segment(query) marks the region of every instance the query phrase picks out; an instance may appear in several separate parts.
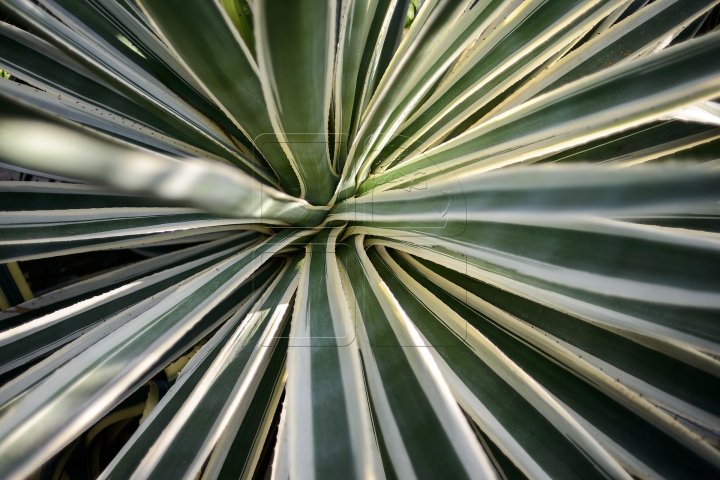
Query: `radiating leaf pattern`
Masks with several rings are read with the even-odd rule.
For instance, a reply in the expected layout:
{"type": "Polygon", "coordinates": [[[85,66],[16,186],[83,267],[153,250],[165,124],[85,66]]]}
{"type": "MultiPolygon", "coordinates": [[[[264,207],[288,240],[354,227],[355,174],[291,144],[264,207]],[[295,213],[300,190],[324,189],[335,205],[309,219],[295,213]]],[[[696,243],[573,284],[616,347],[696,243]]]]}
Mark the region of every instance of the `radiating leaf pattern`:
{"type": "Polygon", "coordinates": [[[0,356],[0,479],[207,479],[256,478],[709,479],[720,473],[720,0],[320,0],[289,2],[270,0],[0,0],[0,167],[53,180],[49,183],[0,181],[0,263],[0,356]],[[22,282],[22,264],[114,250],[161,249],[163,253],[40,292],[6,297],[6,282],[22,282]]]}

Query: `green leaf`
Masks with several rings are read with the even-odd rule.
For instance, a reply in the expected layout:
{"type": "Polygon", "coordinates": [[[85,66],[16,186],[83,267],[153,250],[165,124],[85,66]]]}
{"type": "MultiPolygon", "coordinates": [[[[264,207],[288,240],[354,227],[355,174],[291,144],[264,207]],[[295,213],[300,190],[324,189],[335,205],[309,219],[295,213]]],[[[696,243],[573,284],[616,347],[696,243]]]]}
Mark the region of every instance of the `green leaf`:
{"type": "Polygon", "coordinates": [[[228,232],[259,228],[250,226],[248,221],[229,219],[206,214],[194,209],[174,208],[167,206],[167,202],[123,195],[101,188],[83,185],[39,184],[24,185],[16,182],[0,182],[0,198],[4,199],[4,211],[0,212],[0,255],[5,260],[24,260],[55,255],[61,252],[67,253],[136,246],[181,237],[187,237],[210,232],[228,232]]]}
{"type": "MultiPolygon", "coordinates": [[[[38,6],[18,0],[7,0],[6,5],[18,15],[34,24],[49,39],[73,58],[106,82],[151,112],[168,121],[173,122],[175,127],[184,131],[185,135],[200,143],[204,148],[212,151],[215,145],[226,152],[247,170],[263,175],[262,167],[236,153],[237,149],[233,140],[224,132],[222,128],[197,110],[189,105],[160,81],[133,62],[141,57],[124,43],[115,38],[114,44],[110,44],[100,34],[96,33],[70,12],[53,3],[44,2],[42,9],[38,6]],[[78,35],[78,31],[84,34],[78,35]]],[[[90,5],[73,3],[70,8],[79,10],[81,14],[90,16],[94,21],[98,20],[98,13],[89,10],[90,5]]]]}
{"type": "Polygon", "coordinates": [[[147,275],[157,273],[163,269],[179,266],[183,263],[197,260],[203,255],[216,253],[236,241],[247,243],[256,240],[259,232],[243,232],[230,237],[201,244],[164,254],[125,266],[113,269],[108,272],[83,280],[77,281],[59,289],[51,291],[51,295],[41,295],[23,303],[4,312],[0,313],[0,329],[6,329],[23,323],[27,321],[106,292],[147,275]]]}
{"type": "Polygon", "coordinates": [[[246,0],[221,0],[223,8],[232,22],[249,51],[255,56],[255,43],[253,31],[253,23],[251,10],[246,0]]]}
{"type": "MultiPolygon", "coordinates": [[[[382,51],[395,50],[398,37],[397,26],[398,12],[402,10],[405,2],[401,0],[378,0],[375,9],[375,15],[369,17],[366,27],[368,31],[358,70],[357,82],[354,99],[349,142],[346,148],[357,139],[356,134],[367,106],[391,58],[383,58],[382,51]]],[[[348,80],[343,76],[343,82],[348,80]]]]}
{"type": "Polygon", "coordinates": [[[291,243],[309,235],[306,231],[287,230],[266,242],[227,259],[214,268],[192,279],[169,296],[79,354],[70,362],[55,371],[51,376],[14,406],[0,421],[0,448],[4,453],[0,462],[0,468],[8,474],[20,476],[35,469],[111,408],[130,390],[139,386],[146,380],[148,368],[163,357],[173,346],[175,341],[188,331],[244,281],[273,254],[291,243]],[[34,426],[32,439],[22,433],[29,425],[34,426]],[[93,409],[88,413],[87,409],[91,404],[93,409]]]}
{"type": "Polygon", "coordinates": [[[248,475],[256,469],[261,458],[266,439],[270,438],[274,418],[284,391],[286,376],[286,363],[288,323],[286,329],[278,340],[274,352],[247,411],[241,422],[239,418],[234,419],[231,425],[226,429],[216,445],[205,469],[209,478],[238,478],[243,474],[248,475]]]}
{"type": "Polygon", "coordinates": [[[0,117],[0,158],[7,163],[32,169],[109,185],[118,189],[144,195],[150,195],[176,202],[183,202],[226,217],[243,218],[260,223],[279,224],[296,223],[301,224],[320,223],[326,209],[309,205],[305,202],[261,184],[239,170],[217,162],[175,159],[135,149],[64,127],[16,117],[0,117]],[[36,138],[43,138],[43,142],[37,142],[36,138]]]}
{"type": "MultiPolygon", "coordinates": [[[[662,409],[685,420],[684,425],[701,434],[719,430],[718,406],[713,394],[718,378],[653,349],[646,347],[620,335],[527,300],[425,260],[418,261],[405,254],[394,257],[419,282],[436,292],[435,285],[440,286],[458,300],[502,324],[511,331],[531,341],[538,348],[570,368],[576,368],[580,358],[610,375],[618,384],[631,389],[662,409]],[[541,337],[527,330],[527,326],[540,333],[541,337]],[[548,345],[541,336],[552,339],[548,345]],[[515,321],[509,315],[519,320],[515,321]]],[[[438,294],[445,303],[452,302],[447,296],[438,294]]]]}
{"type": "Polygon", "coordinates": [[[94,107],[123,117],[127,121],[149,127],[177,137],[182,135],[182,133],[107,86],[98,78],[52,45],[20,29],[4,23],[0,23],[0,33],[4,41],[0,45],[0,56],[3,64],[27,81],[40,88],[50,89],[75,98],[94,107]]]}
{"type": "Polygon", "coordinates": [[[219,1],[205,2],[188,2],[181,8],[164,1],[144,0],[140,3],[157,26],[166,42],[186,64],[206,92],[225,113],[252,141],[255,149],[267,158],[285,191],[296,196],[300,193],[298,180],[276,138],[265,137],[273,128],[264,99],[257,66],[251,53],[239,35],[219,1]],[[212,36],[202,35],[206,31],[214,31],[212,36]],[[268,147],[264,147],[260,142],[268,143],[268,147]]]}
{"type": "Polygon", "coordinates": [[[368,105],[356,134],[357,138],[348,155],[349,159],[343,172],[343,181],[338,188],[337,199],[343,200],[354,194],[356,178],[368,164],[372,153],[379,149],[420,99],[452,62],[454,56],[463,51],[476,35],[490,24],[493,18],[501,13],[502,0],[483,2],[463,15],[464,7],[462,2],[429,2],[411,27],[384,75],[368,105]],[[448,27],[457,21],[458,28],[448,33],[448,27]],[[410,82],[397,82],[393,80],[406,77],[410,82]]]}
{"type": "Polygon", "coordinates": [[[20,318],[15,320],[16,326],[0,333],[0,374],[19,367],[73,340],[106,319],[132,306],[142,300],[162,292],[214,266],[220,262],[246,249],[256,241],[245,242],[235,240],[230,242],[224,241],[220,251],[213,253],[209,252],[194,261],[189,261],[121,285],[113,289],[109,289],[99,294],[72,304],[67,307],[21,324],[16,323],[28,317],[20,318]]]}
{"type": "Polygon", "coordinates": [[[291,471],[310,477],[341,478],[365,478],[376,475],[379,464],[364,385],[361,363],[349,306],[343,290],[335,253],[337,236],[343,228],[337,228],[320,232],[307,247],[306,259],[298,289],[290,339],[287,397],[286,404],[288,409],[287,430],[291,471]]]}
{"type": "Polygon", "coordinates": [[[302,257],[297,257],[288,263],[267,291],[247,313],[228,322],[233,325],[239,325],[226,341],[202,376],[202,382],[184,382],[177,392],[181,395],[168,401],[136,436],[134,441],[108,476],[112,478],[127,478],[133,474],[149,478],[184,477],[196,475],[214,447],[217,440],[229,424],[242,420],[263,374],[271,358],[286,319],[289,315],[291,301],[297,287],[297,279],[302,261],[302,257]],[[172,411],[172,419],[164,422],[169,412],[163,411],[169,407],[172,411]],[[185,400],[181,407],[177,404],[181,397],[185,400]],[[127,461],[122,461],[123,456],[128,456],[127,461]],[[148,441],[154,442],[148,449],[148,441]],[[192,393],[186,393],[192,387],[192,393]]]}
{"type": "Polygon", "coordinates": [[[460,403],[471,415],[495,439],[501,438],[504,451],[528,477],[555,478],[598,477],[629,478],[623,470],[588,432],[579,425],[530,377],[516,365],[496,346],[451,309],[456,303],[441,300],[403,271],[382,246],[369,254],[376,269],[404,310],[412,319],[439,365],[460,403]]]}
{"type": "Polygon", "coordinates": [[[0,222],[4,223],[0,231],[0,259],[25,260],[64,252],[102,249],[112,245],[116,248],[123,242],[125,247],[150,243],[159,239],[157,234],[172,234],[183,230],[185,236],[192,235],[194,229],[202,232],[215,231],[229,231],[247,228],[247,221],[230,220],[219,217],[215,217],[196,211],[181,209],[112,209],[108,208],[103,210],[33,211],[34,217],[29,217],[27,212],[0,212],[0,222]],[[84,249],[77,245],[84,245],[84,249]]]}
{"type": "Polygon", "coordinates": [[[551,91],[569,83],[618,63],[627,62],[653,48],[666,38],[673,35],[717,3],[715,0],[693,0],[687,1],[661,0],[641,9],[603,33],[597,36],[568,55],[551,68],[543,72],[516,92],[493,113],[499,114],[525,102],[534,96],[551,91]]]}
{"type": "Polygon", "coordinates": [[[192,74],[161,39],[156,29],[134,2],[119,2],[115,0],[92,0],[83,5],[61,0],[63,7],[105,41],[121,52],[136,65],[157,78],[185,101],[197,109],[226,132],[226,137],[230,139],[234,146],[245,155],[256,160],[262,165],[266,166],[262,160],[252,155],[252,145],[249,140],[206,95],[192,74]]]}
{"type": "MultiPolygon", "coordinates": [[[[447,195],[433,183],[427,183],[427,189],[408,192],[393,190],[361,199],[372,203],[372,217],[357,210],[355,220],[371,227],[357,230],[393,238],[432,253],[433,258],[447,256],[473,270],[473,275],[485,281],[491,276],[502,283],[505,290],[523,289],[522,295],[626,335],[655,338],[678,346],[683,353],[691,347],[710,353],[718,352],[719,331],[715,328],[714,318],[718,307],[718,277],[705,266],[715,261],[718,251],[715,239],[701,232],[674,229],[631,223],[635,219],[683,210],[718,209],[710,203],[717,196],[715,174],[700,170],[693,172],[670,168],[616,170],[599,168],[568,167],[539,169],[519,168],[470,177],[463,183],[463,202],[448,203],[447,195]],[[431,210],[433,203],[448,204],[444,214],[431,210]],[[683,258],[684,262],[665,262],[663,258],[683,258]],[[415,217],[412,210],[424,212],[415,217]]],[[[707,356],[690,355],[697,361],[712,372],[718,372],[716,362],[707,356]]]]}
{"type": "MultiPolygon", "coordinates": [[[[671,121],[663,120],[645,125],[553,154],[545,156],[537,160],[538,164],[553,163],[588,163],[599,164],[608,163],[617,165],[628,166],[640,164],[660,158],[669,156],[678,160],[693,159],[685,152],[698,146],[713,142],[719,130],[711,125],[677,121],[671,121]]],[[[708,161],[715,158],[709,156],[708,161]]]]}
{"type": "MultiPolygon", "coordinates": [[[[102,319],[93,326],[87,327],[83,335],[69,343],[16,377],[5,385],[0,391],[0,414],[9,410],[32,389],[39,385],[57,369],[88,348],[172,294],[183,284],[187,283],[187,279],[142,300],[112,316],[102,319]]],[[[152,367],[152,375],[164,368],[168,363],[190,348],[216,329],[246,303],[252,299],[261,295],[264,287],[278,270],[278,262],[268,262],[212,310],[188,332],[159,360],[152,367]]]]}
{"type": "Polygon", "coordinates": [[[392,183],[392,188],[399,188],[419,183],[440,173],[446,175],[451,172],[456,176],[486,171],[522,162],[648,122],[680,107],[715,96],[720,92],[720,62],[718,34],[714,33],[651,56],[611,68],[584,78],[497,117],[423,154],[406,159],[403,163],[370,180],[361,191],[373,188],[385,189],[391,186],[383,182],[412,174],[412,181],[392,183]],[[422,170],[437,167],[429,174],[422,170]]]}
{"type": "Polygon", "coordinates": [[[335,172],[341,172],[344,166],[348,149],[352,141],[351,131],[353,118],[357,113],[356,102],[363,89],[363,84],[359,80],[368,67],[364,52],[370,49],[370,42],[373,38],[373,21],[379,1],[348,0],[344,2],[341,14],[338,47],[336,58],[333,93],[334,99],[333,117],[335,122],[333,136],[334,147],[333,162],[335,172]]]}
{"type": "Polygon", "coordinates": [[[123,448],[103,472],[103,477],[113,477],[124,474],[126,478],[139,466],[147,451],[161,434],[163,430],[182,406],[217,357],[240,323],[245,319],[247,314],[266,290],[272,280],[268,281],[240,303],[230,317],[190,360],[179,373],[178,377],[166,396],[161,400],[123,448]]]}
{"type": "MultiPolygon", "coordinates": [[[[55,47],[28,33],[6,24],[0,23],[0,34],[3,40],[0,50],[0,65],[11,65],[14,72],[32,85],[16,82],[3,82],[0,87],[5,94],[17,98],[67,119],[87,125],[154,149],[185,157],[198,156],[228,163],[237,162],[237,158],[215,148],[213,153],[179,139],[188,137],[183,132],[155,116],[115,90],[55,47]]],[[[275,177],[265,174],[259,178],[272,184],[275,177]]]]}
{"type": "Polygon", "coordinates": [[[407,157],[416,155],[439,143],[457,128],[462,128],[469,118],[474,123],[492,105],[514,88],[514,84],[547,62],[557,51],[565,48],[610,12],[620,2],[614,1],[592,2],[572,0],[533,2],[517,7],[512,16],[504,14],[468,47],[468,52],[460,58],[430,96],[411,116],[405,116],[401,127],[397,130],[398,138],[386,145],[373,164],[380,171],[407,157]]]}
{"type": "Polygon", "coordinates": [[[276,137],[266,137],[255,139],[260,149],[264,150],[264,145],[278,142],[285,153],[300,183],[300,192],[289,192],[315,205],[326,205],[333,195],[337,181],[331,164],[328,129],[336,39],[335,27],[336,15],[336,2],[332,0],[300,0],[288,3],[276,0],[259,0],[254,5],[255,34],[257,43],[259,73],[265,100],[276,137]]]}
{"type": "Polygon", "coordinates": [[[426,349],[418,348],[419,342],[418,333],[378,275],[364,251],[362,235],[349,238],[353,244],[338,249],[340,262],[345,270],[346,286],[352,285],[360,347],[370,395],[378,418],[376,429],[380,429],[395,472],[399,477],[432,476],[448,475],[454,478],[484,478],[493,476],[492,467],[455,402],[432,357],[426,349]]]}
{"type": "MultiPolygon", "coordinates": [[[[186,143],[141,122],[137,122],[114,111],[105,109],[100,105],[86,102],[79,97],[59,93],[51,88],[37,89],[45,85],[36,82],[38,88],[15,82],[3,82],[0,86],[0,91],[4,95],[17,101],[25,103],[41,109],[46,113],[55,115],[59,118],[80,124],[120,138],[127,142],[162,153],[182,157],[200,157],[233,165],[233,163],[224,158],[186,143]]],[[[270,178],[259,177],[266,183],[273,183],[270,178]]]]}
{"type": "MultiPolygon", "coordinates": [[[[455,289],[454,300],[443,295],[444,303],[463,315],[477,330],[469,329],[467,341],[471,349],[531,403],[536,407],[542,404],[528,392],[528,383],[535,383],[527,377],[525,382],[519,382],[523,375],[515,379],[502,365],[512,361],[515,369],[522,368],[551,393],[560,408],[571,423],[577,422],[629,470],[637,475],[658,474],[673,477],[679,465],[685,465],[684,470],[698,476],[706,475],[718,468],[717,456],[699,437],[666,413],[611,375],[617,373],[589,364],[585,352],[576,353],[566,350],[557,339],[520,321],[480,299],[455,289]],[[503,350],[496,350],[497,361],[489,356],[482,344],[490,340],[503,350]],[[653,442],[637,442],[639,432],[646,432],[642,438],[653,437],[653,442]],[[632,423],[633,429],[618,428],[632,423]]],[[[454,351],[447,354],[448,362],[459,375],[466,376],[464,364],[452,358],[454,351]]],[[[478,392],[477,381],[466,382],[466,387],[478,392]]],[[[472,403],[472,394],[463,391],[464,400],[472,403]]],[[[546,407],[540,410],[549,418],[553,418],[546,407]]],[[[554,424],[562,430],[561,423],[555,420],[554,424]]],[[[427,292],[423,299],[433,296],[427,292]]]]}

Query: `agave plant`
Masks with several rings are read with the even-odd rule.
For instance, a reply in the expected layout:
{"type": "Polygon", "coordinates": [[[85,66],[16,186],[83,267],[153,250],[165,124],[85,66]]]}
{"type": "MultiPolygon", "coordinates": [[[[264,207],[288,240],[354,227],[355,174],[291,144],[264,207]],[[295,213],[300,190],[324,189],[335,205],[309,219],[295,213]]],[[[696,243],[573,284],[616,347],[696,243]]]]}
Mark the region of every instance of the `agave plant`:
{"type": "Polygon", "coordinates": [[[0,183],[0,262],[17,262],[98,251],[171,245],[171,251],[66,285],[2,312],[0,325],[0,478],[298,478],[717,478],[720,474],[720,126],[720,39],[717,0],[299,0],[1,0],[8,22],[0,23],[0,159],[6,167],[57,181],[0,183]],[[71,471],[69,458],[86,458],[87,471],[71,471]]]}

